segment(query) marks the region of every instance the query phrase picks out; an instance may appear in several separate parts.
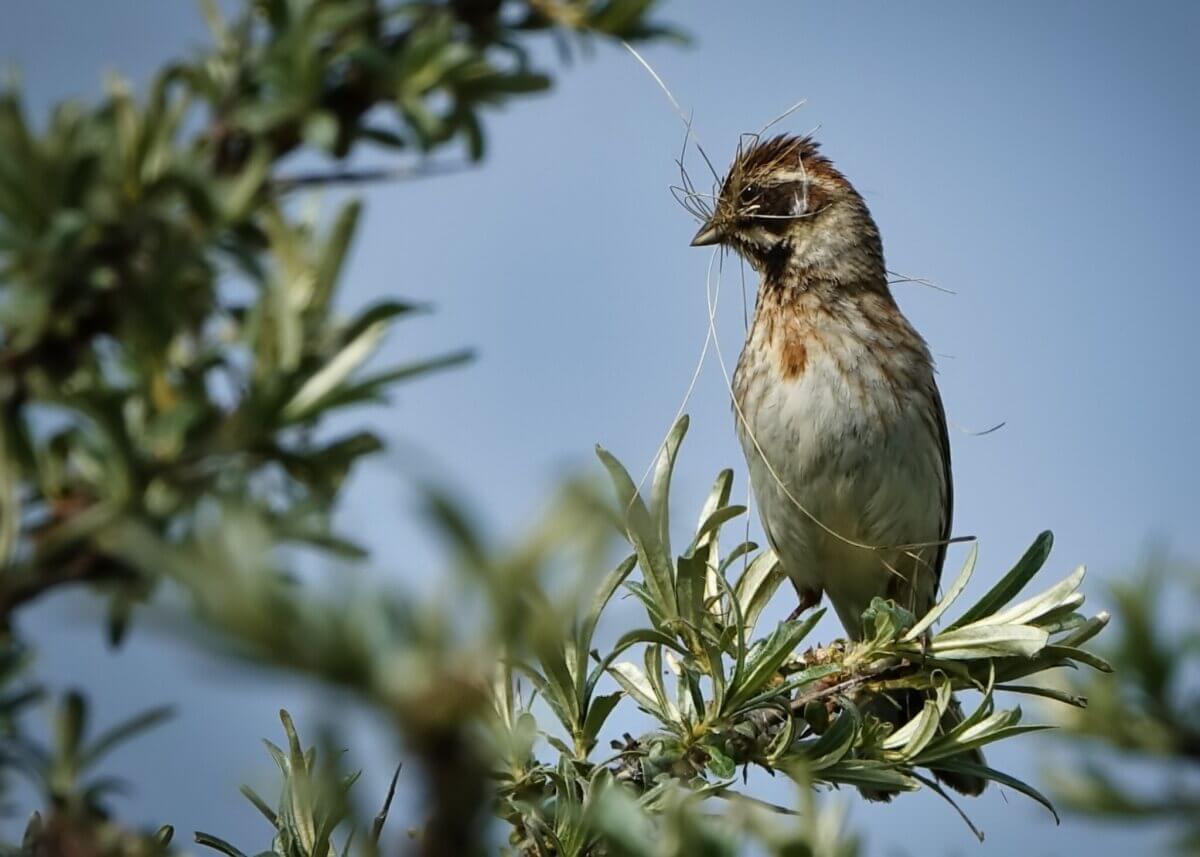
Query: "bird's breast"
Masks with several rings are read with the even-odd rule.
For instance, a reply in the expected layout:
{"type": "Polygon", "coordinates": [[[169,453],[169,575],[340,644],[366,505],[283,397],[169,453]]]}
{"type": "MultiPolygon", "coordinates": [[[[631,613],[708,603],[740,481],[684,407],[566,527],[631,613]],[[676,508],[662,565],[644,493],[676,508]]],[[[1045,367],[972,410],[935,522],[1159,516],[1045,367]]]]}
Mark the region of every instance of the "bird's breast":
{"type": "Polygon", "coordinates": [[[747,460],[764,527],[788,574],[801,583],[826,590],[846,620],[857,615],[874,594],[882,594],[888,578],[877,555],[855,549],[851,543],[891,546],[939,540],[948,498],[931,367],[921,339],[912,331],[910,345],[897,341],[887,329],[819,311],[814,313],[757,317],[739,361],[734,388],[738,432],[747,460]]]}

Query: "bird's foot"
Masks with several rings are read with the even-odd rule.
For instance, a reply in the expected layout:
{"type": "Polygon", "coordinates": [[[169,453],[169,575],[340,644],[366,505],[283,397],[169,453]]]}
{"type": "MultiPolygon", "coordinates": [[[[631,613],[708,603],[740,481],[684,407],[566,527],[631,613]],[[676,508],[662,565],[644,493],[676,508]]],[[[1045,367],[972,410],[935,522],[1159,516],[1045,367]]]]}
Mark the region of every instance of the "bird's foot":
{"type": "Polygon", "coordinates": [[[821,589],[803,589],[798,591],[799,599],[799,604],[791,613],[788,617],[787,621],[794,621],[806,611],[816,606],[820,601],[822,594],[821,589]]]}

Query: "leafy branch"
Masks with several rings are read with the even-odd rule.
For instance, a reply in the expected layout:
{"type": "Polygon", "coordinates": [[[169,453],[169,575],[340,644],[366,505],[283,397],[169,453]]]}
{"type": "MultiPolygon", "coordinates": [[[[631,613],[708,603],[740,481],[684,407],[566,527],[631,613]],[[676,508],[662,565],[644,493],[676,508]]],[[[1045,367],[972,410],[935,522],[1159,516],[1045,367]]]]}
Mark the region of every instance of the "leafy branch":
{"type": "Polygon", "coordinates": [[[245,533],[200,564],[143,534],[125,531],[108,548],[134,566],[153,561],[194,595],[203,615],[253,655],[346,685],[395,718],[426,765],[445,765],[449,746],[459,774],[480,765],[493,785],[492,812],[510,825],[513,849],[524,854],[621,854],[598,818],[617,804],[659,825],[667,813],[681,812],[703,827],[699,811],[679,808],[706,796],[741,805],[754,800],[735,788],[738,769],[752,766],[787,775],[806,792],[817,786],[849,786],[893,794],[937,786],[926,773],[967,772],[1019,791],[1054,811],[1037,788],[997,769],[963,762],[963,752],[1048,727],[1023,723],[1021,708],[1001,708],[1000,694],[1046,697],[1078,708],[1087,705],[1083,697],[1034,682],[1063,667],[1110,668],[1084,645],[1106,625],[1108,616],[1082,614],[1081,569],[1032,596],[1017,600],[1048,559],[1051,537],[1043,533],[1011,570],[965,611],[935,630],[954,610],[976,568],[975,549],[938,603],[922,618],[878,598],[864,614],[865,639],[806,648],[820,611],[762,629],[760,619],[784,578],[773,555],[743,541],[723,551],[721,532],[745,510],[730,504],[732,473],[719,474],[683,552],[668,553],[670,481],[687,420],[678,423],[660,457],[646,502],[615,457],[599,452],[616,488],[616,502],[599,506],[594,494],[574,492],[507,556],[485,548],[466,520],[444,503],[435,506],[465,563],[455,604],[471,603],[470,589],[482,589],[488,617],[466,639],[424,622],[437,608],[417,609],[408,599],[371,592],[341,603],[317,599],[264,571],[269,541],[255,543],[245,521],[213,527],[214,537],[245,533]],[[591,594],[551,596],[546,586],[564,546],[585,532],[615,522],[632,551],[605,574],[580,565],[572,579],[594,582],[591,594]],[[624,629],[608,646],[597,645],[598,633],[617,592],[625,590],[641,604],[647,624],[624,629]],[[893,692],[928,690],[924,711],[898,730],[876,718],[873,705],[893,692]],[[654,721],[654,729],[600,751],[611,716],[621,706],[638,708],[654,721]],[[977,690],[980,702],[948,732],[941,725],[953,691],[977,690]]]}
{"type": "Polygon", "coordinates": [[[1086,695],[1092,703],[1085,709],[1062,711],[1057,719],[1063,729],[1060,742],[1088,755],[1076,766],[1054,765],[1048,776],[1051,792],[1066,809],[1100,819],[1128,822],[1161,822],[1175,833],[1175,853],[1191,856],[1200,848],[1200,793],[1194,778],[1200,767],[1200,703],[1191,678],[1200,659],[1200,640],[1187,625],[1177,626],[1178,618],[1192,615],[1200,599],[1196,567],[1170,561],[1162,552],[1150,555],[1140,572],[1123,577],[1109,588],[1117,619],[1117,634],[1104,645],[1103,654],[1115,664],[1120,681],[1110,676],[1074,676],[1069,691],[1086,695]],[[1126,775],[1123,768],[1132,761],[1143,773],[1138,782],[1126,775]]]}

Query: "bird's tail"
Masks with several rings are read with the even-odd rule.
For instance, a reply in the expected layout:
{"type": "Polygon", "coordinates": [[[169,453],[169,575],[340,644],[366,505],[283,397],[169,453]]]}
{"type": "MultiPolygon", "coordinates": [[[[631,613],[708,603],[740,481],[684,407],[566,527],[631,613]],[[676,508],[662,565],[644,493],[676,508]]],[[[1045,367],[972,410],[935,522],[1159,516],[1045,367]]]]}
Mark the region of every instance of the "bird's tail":
{"type": "MultiPolygon", "coordinates": [[[[906,690],[887,698],[877,697],[864,709],[864,713],[873,715],[882,721],[894,724],[898,729],[921,712],[930,693],[926,691],[906,690]]],[[[977,775],[950,769],[931,768],[937,779],[958,793],[969,796],[979,796],[984,790],[988,780],[977,775]]],[[[943,733],[947,733],[959,725],[964,719],[963,711],[957,699],[952,697],[941,718],[940,728],[943,733]]],[[[947,763],[963,762],[975,766],[985,766],[985,760],[981,749],[975,748],[946,759],[947,763]]],[[[876,801],[889,801],[897,792],[865,788],[859,789],[866,799],[876,801]]]]}
{"type": "MultiPolygon", "coordinates": [[[[933,772],[938,779],[960,794],[971,796],[978,796],[985,790],[988,780],[978,775],[951,770],[934,768],[933,772]]],[[[947,732],[958,726],[964,719],[963,710],[957,698],[952,697],[940,721],[942,731],[947,732]]],[[[986,763],[982,750],[975,748],[951,757],[946,761],[953,762],[964,762],[974,766],[984,767],[986,763]]]]}

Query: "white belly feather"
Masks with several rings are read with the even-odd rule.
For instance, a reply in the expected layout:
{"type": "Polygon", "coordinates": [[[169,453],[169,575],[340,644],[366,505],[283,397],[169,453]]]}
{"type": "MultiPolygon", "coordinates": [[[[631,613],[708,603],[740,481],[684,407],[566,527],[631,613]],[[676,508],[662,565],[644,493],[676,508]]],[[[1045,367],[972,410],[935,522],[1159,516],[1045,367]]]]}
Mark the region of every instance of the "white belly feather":
{"type": "Polygon", "coordinates": [[[837,360],[828,348],[809,348],[803,372],[787,379],[767,343],[756,343],[753,334],[738,366],[740,412],[736,426],[748,462],[755,495],[767,535],[788,574],[799,588],[824,590],[851,636],[859,633],[860,615],[873,597],[889,594],[889,584],[914,613],[926,610],[934,598],[937,583],[931,565],[937,549],[904,550],[900,546],[937,543],[942,537],[947,489],[937,426],[930,421],[930,402],[920,385],[895,385],[868,344],[849,336],[834,336],[837,360]],[[896,588],[895,574],[917,580],[896,588]]]}

